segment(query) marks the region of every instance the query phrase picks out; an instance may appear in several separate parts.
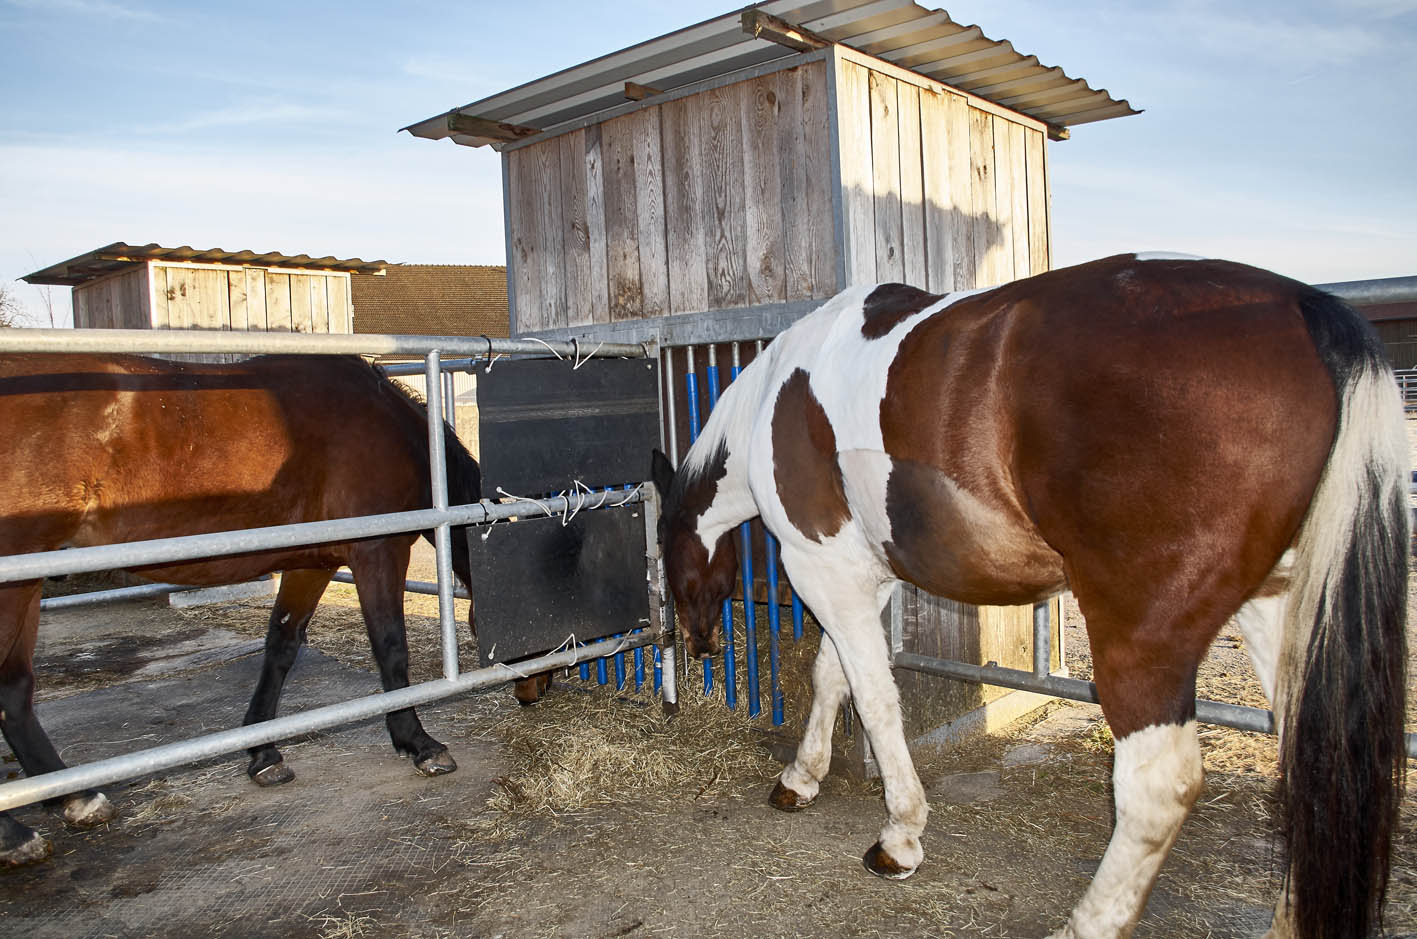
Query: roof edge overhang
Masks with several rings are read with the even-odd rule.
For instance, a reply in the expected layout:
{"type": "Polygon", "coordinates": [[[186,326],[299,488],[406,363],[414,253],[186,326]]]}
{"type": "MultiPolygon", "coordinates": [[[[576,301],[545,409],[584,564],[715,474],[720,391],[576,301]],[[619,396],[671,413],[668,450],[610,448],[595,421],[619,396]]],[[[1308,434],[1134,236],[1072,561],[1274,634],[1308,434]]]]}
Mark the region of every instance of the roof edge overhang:
{"type": "Polygon", "coordinates": [[[401,128],[425,139],[449,139],[460,145],[502,148],[640,99],[806,53],[818,44],[838,44],[1044,123],[1055,140],[1066,138],[1070,126],[1142,113],[1128,102],[1015,50],[1010,42],[987,38],[978,26],[955,23],[944,10],[929,10],[909,0],[767,0],[563,70],[401,128]],[[762,29],[762,22],[770,20],[783,29],[762,29]]]}
{"type": "Polygon", "coordinates": [[[31,284],[75,287],[127,269],[155,261],[165,262],[374,274],[382,273],[389,262],[327,257],[313,258],[305,254],[290,256],[278,252],[230,251],[222,249],[195,249],[189,246],[170,248],[152,243],[140,246],[117,242],[23,276],[19,279],[31,284]]]}

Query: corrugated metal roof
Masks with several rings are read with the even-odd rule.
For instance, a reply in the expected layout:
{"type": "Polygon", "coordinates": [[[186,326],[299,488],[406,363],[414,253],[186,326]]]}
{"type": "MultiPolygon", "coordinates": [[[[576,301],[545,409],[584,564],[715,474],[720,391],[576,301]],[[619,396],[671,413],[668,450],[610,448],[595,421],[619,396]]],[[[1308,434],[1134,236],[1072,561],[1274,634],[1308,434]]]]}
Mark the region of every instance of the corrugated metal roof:
{"type": "Polygon", "coordinates": [[[27,283],[66,286],[76,286],[138,264],[153,260],[329,271],[345,271],[372,274],[382,272],[387,265],[386,261],[365,261],[361,259],[313,258],[305,254],[290,256],[275,252],[258,253],[249,250],[229,251],[222,249],[199,250],[188,246],[169,248],[154,244],[134,246],[119,242],[86,253],[22,277],[27,283]]]}
{"type": "Polygon", "coordinates": [[[1126,102],[1018,51],[1008,42],[987,38],[978,26],[955,23],[944,10],[929,10],[907,0],[768,0],[541,78],[403,128],[417,136],[474,146],[503,144],[503,140],[453,127],[457,116],[542,131],[624,103],[627,81],[664,92],[798,53],[791,48],[744,32],[742,14],[758,10],[823,39],[839,43],[1019,112],[1057,128],[1140,113],[1126,102]]]}

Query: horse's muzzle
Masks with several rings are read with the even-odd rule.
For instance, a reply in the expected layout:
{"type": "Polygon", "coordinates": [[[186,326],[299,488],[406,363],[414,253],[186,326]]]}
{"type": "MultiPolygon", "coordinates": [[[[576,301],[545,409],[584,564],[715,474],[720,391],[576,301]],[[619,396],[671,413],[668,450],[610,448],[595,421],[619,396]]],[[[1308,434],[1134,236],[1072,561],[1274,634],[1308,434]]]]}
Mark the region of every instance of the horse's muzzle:
{"type": "Polygon", "coordinates": [[[686,650],[691,657],[702,660],[718,655],[722,650],[721,631],[716,624],[713,630],[707,637],[691,633],[686,629],[683,634],[686,650]]]}

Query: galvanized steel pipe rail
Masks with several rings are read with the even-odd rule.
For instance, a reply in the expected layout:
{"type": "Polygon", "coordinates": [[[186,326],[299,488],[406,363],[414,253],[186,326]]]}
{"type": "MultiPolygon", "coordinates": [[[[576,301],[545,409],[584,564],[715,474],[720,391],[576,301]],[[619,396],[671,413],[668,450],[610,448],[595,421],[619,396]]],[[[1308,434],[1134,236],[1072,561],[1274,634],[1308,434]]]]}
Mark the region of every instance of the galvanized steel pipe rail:
{"type": "MultiPolygon", "coordinates": [[[[147,566],[195,559],[429,530],[435,533],[444,678],[222,732],[0,785],[0,811],[308,732],[441,699],[478,688],[659,642],[664,633],[648,632],[558,652],[511,667],[500,665],[460,674],[452,601],[451,526],[482,525],[542,513],[553,516],[590,507],[593,497],[579,494],[528,501],[448,506],[443,420],[428,420],[432,509],[367,516],[0,557],[0,583],[54,575],[147,566]]],[[[429,416],[444,414],[443,352],[473,357],[454,364],[460,370],[470,370],[474,359],[551,353],[578,362],[595,357],[640,358],[658,354],[646,344],[604,343],[585,350],[579,342],[455,337],[87,329],[0,330],[0,352],[42,353],[408,355],[424,356],[429,416]]],[[[615,496],[613,506],[641,503],[647,499],[638,489],[615,496]]],[[[665,694],[672,694],[673,679],[666,669],[665,694]]],[[[416,366],[397,371],[415,374],[416,366]]]]}
{"type": "Polygon", "coordinates": [[[423,336],[356,334],[314,334],[269,332],[118,329],[9,329],[0,334],[0,352],[131,354],[189,354],[212,353],[332,355],[426,355],[434,353],[482,358],[505,355],[544,355],[551,352],[564,358],[581,359],[593,357],[643,358],[651,354],[646,343],[605,343],[592,347],[577,341],[550,341],[459,336],[423,336]]]}

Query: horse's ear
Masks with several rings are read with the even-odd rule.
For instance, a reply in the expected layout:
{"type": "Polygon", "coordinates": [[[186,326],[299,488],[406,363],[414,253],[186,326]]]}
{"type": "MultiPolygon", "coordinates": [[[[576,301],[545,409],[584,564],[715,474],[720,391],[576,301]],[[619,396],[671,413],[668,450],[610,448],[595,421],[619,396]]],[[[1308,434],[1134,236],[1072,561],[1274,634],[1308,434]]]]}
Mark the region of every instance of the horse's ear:
{"type": "Polygon", "coordinates": [[[651,479],[662,497],[667,499],[675,474],[675,470],[666,455],[657,448],[654,448],[652,456],[651,479]]]}

